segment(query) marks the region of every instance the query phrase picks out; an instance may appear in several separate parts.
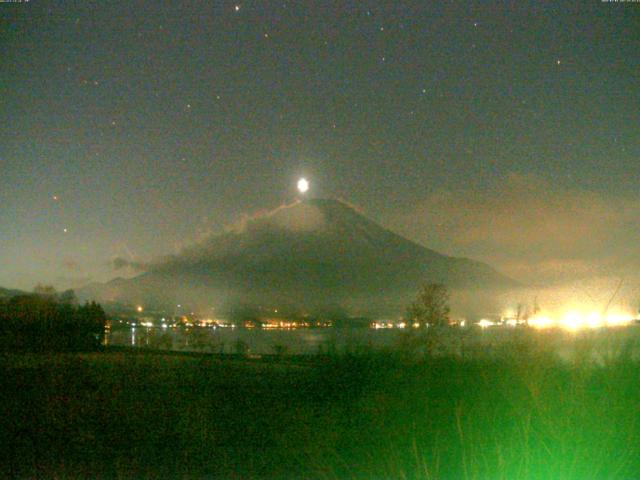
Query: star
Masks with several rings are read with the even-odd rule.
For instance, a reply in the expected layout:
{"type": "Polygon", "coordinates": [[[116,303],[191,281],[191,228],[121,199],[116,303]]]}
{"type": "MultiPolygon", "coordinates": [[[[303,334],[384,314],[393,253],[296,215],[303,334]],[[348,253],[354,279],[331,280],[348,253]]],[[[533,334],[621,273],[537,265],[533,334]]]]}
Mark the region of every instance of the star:
{"type": "Polygon", "coordinates": [[[561,60],[559,59],[556,61],[557,65],[560,65],[561,64],[561,60]]]}
{"type": "Polygon", "coordinates": [[[65,227],[63,230],[64,233],[67,233],[68,231],[67,227],[66,229],[65,227]]]}
{"type": "Polygon", "coordinates": [[[235,4],[234,9],[237,13],[240,9],[241,8],[240,5],[236,5],[235,4]]]}
{"type": "Polygon", "coordinates": [[[56,195],[53,195],[52,198],[54,201],[58,201],[59,199],[60,198],[56,195]]]}

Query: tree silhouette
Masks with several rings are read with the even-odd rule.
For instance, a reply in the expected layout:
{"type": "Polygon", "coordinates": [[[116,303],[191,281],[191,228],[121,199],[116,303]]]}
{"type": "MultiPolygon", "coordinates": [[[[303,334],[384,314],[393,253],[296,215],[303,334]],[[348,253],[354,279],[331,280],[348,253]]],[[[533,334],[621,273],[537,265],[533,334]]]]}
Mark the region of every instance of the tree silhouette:
{"type": "Polygon", "coordinates": [[[54,290],[44,287],[38,293],[14,296],[0,305],[0,349],[18,351],[61,351],[94,350],[100,347],[104,336],[107,317],[101,306],[93,302],[78,307],[73,291],[66,291],[61,295],[57,295],[54,290]]]}
{"type": "Polygon", "coordinates": [[[418,324],[421,326],[448,326],[450,309],[448,304],[449,300],[449,294],[445,286],[439,283],[429,283],[422,286],[415,301],[407,308],[406,317],[406,321],[412,324],[418,324]]]}

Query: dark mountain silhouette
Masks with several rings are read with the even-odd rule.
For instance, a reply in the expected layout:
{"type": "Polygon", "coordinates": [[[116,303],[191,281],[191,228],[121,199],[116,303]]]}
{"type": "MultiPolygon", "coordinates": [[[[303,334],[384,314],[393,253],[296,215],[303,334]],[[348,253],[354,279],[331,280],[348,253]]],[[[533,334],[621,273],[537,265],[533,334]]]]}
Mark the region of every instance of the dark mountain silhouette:
{"type": "Polygon", "coordinates": [[[514,282],[485,264],[471,260],[443,255],[404,238],[380,226],[341,201],[325,199],[311,199],[288,205],[249,220],[237,227],[154,263],[145,273],[128,280],[119,278],[105,284],[95,284],[78,291],[79,296],[105,302],[112,301],[168,307],[180,303],[199,307],[212,306],[227,309],[240,305],[289,308],[299,311],[334,310],[357,314],[398,311],[415,292],[421,283],[434,281],[441,282],[453,289],[495,288],[499,289],[515,286],[514,282]]]}

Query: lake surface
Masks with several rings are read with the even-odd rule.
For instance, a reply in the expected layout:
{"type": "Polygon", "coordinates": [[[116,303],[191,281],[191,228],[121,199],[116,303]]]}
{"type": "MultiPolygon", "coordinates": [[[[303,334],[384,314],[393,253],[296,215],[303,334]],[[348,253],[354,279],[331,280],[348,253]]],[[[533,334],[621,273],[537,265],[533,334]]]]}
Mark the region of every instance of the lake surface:
{"type": "Polygon", "coordinates": [[[117,329],[108,334],[107,341],[109,345],[168,349],[180,351],[200,351],[216,353],[241,353],[272,354],[278,351],[290,354],[314,354],[332,351],[342,351],[367,347],[377,348],[392,347],[403,332],[399,330],[378,330],[366,328],[342,329],[333,328],[283,329],[210,328],[206,327],[178,328],[133,327],[125,329],[117,329]]]}
{"type": "MultiPolygon", "coordinates": [[[[109,345],[184,351],[195,351],[215,353],[235,353],[268,354],[278,353],[311,355],[320,353],[356,351],[366,349],[401,348],[407,345],[421,344],[416,338],[417,331],[409,329],[326,328],[280,330],[276,329],[215,328],[205,327],[180,328],[133,327],[115,329],[108,334],[105,343],[109,345]]],[[[445,353],[462,354],[476,352],[499,352],[526,343],[534,348],[555,353],[567,360],[580,356],[590,355],[599,361],[606,361],[624,352],[635,358],[640,358],[640,325],[624,327],[574,331],[554,330],[535,330],[523,327],[455,328],[450,330],[440,338],[436,347],[445,353]]]]}

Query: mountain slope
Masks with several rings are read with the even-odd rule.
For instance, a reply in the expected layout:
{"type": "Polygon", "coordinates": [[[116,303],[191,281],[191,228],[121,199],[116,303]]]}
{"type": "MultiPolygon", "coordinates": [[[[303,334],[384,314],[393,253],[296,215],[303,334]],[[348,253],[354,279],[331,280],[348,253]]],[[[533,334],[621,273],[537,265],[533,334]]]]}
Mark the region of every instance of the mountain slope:
{"type": "Polygon", "coordinates": [[[452,288],[501,288],[513,286],[514,282],[484,264],[463,258],[448,257],[414,243],[376,224],[343,202],[325,199],[312,199],[286,206],[250,220],[235,229],[208,239],[154,264],[146,273],[129,280],[121,280],[80,292],[81,297],[93,296],[99,299],[135,303],[218,305],[230,306],[236,304],[289,307],[308,310],[319,309],[341,309],[356,313],[367,311],[394,310],[411,296],[420,284],[429,281],[440,281],[452,288]]]}

